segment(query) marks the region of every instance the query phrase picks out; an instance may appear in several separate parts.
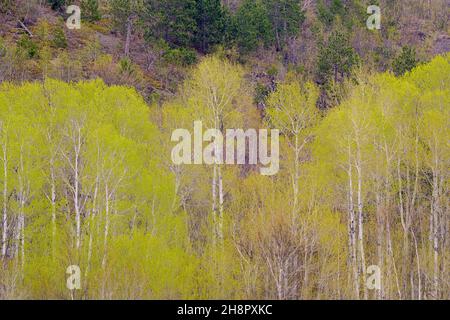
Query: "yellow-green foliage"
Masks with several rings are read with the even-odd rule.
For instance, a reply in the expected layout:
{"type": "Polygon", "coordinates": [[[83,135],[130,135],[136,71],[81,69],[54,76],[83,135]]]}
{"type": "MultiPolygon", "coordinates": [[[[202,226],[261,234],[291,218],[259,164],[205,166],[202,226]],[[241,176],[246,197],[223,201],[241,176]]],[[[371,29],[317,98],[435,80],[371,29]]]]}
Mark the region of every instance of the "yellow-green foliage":
{"type": "MultiPolygon", "coordinates": [[[[315,108],[320,93],[314,84],[302,81],[282,83],[268,97],[263,120],[247,93],[248,86],[241,67],[215,57],[206,57],[186,81],[178,97],[162,106],[147,106],[134,89],[107,85],[100,80],[68,84],[55,80],[15,85],[4,83],[0,86],[0,214],[7,217],[8,233],[0,269],[0,298],[161,299],[222,298],[280,299],[315,298],[346,299],[419,299],[448,298],[450,291],[445,277],[449,259],[448,210],[450,147],[450,55],[438,57],[399,78],[389,73],[371,75],[350,86],[346,97],[339,106],[322,114],[315,108]],[[272,177],[260,176],[255,166],[174,166],[170,160],[170,134],[176,128],[191,128],[194,120],[203,120],[206,127],[272,127],[281,131],[280,173],[272,177]],[[367,291],[364,272],[369,265],[379,265],[382,279],[380,291],[367,291]],[[72,291],[66,288],[66,267],[77,264],[81,271],[81,289],[72,291]]],[[[105,71],[113,64],[111,57],[103,56],[96,59],[94,68],[105,71]]]]}
{"type": "MultiPolygon", "coordinates": [[[[8,246],[8,254],[12,258],[10,267],[2,271],[1,282],[12,276],[18,277],[6,295],[13,297],[18,295],[30,298],[68,298],[69,292],[65,286],[65,270],[71,264],[79,265],[82,271],[84,291],[77,293],[77,297],[92,298],[96,297],[111,298],[127,297],[154,298],[186,298],[190,294],[189,265],[196,263],[190,252],[184,214],[172,211],[175,195],[174,181],[163,168],[158,129],[148,121],[150,112],[142,99],[134,90],[121,87],[108,87],[101,81],[81,82],[73,86],[52,80],[19,86],[3,84],[0,89],[0,120],[2,152],[7,158],[8,221],[13,229],[13,221],[23,213],[26,225],[24,253],[15,252],[19,241],[11,240],[8,246]],[[74,240],[74,196],[71,191],[74,187],[74,158],[78,140],[80,144],[78,169],[79,179],[79,199],[82,203],[81,232],[81,246],[76,248],[74,240]],[[25,193],[23,209],[18,192],[25,193]],[[52,186],[55,187],[56,197],[52,203],[52,186]],[[55,210],[56,221],[52,222],[52,210],[55,210]],[[104,229],[108,223],[108,234],[104,229]]],[[[2,170],[1,181],[5,181],[5,174],[2,170]]]]}

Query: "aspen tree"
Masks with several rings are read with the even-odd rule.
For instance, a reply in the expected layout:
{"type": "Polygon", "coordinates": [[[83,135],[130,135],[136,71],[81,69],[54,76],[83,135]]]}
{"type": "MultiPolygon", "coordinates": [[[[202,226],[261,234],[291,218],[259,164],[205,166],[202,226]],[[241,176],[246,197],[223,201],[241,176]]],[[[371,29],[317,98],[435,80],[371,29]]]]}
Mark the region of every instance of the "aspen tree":
{"type": "MultiPolygon", "coordinates": [[[[189,89],[192,94],[190,101],[205,121],[210,128],[223,131],[230,118],[233,111],[233,105],[240,92],[242,80],[242,70],[237,66],[233,65],[214,56],[207,56],[194,71],[192,77],[188,84],[189,89]]],[[[215,163],[213,167],[213,176],[211,184],[212,196],[212,210],[213,218],[216,222],[214,234],[216,234],[217,239],[221,244],[223,240],[224,189],[223,184],[223,169],[218,160],[223,158],[223,150],[218,149],[217,143],[214,151],[215,163]]]]}
{"type": "MultiPolygon", "coordinates": [[[[291,166],[291,173],[292,195],[293,199],[291,217],[291,228],[295,239],[298,235],[299,186],[301,153],[312,138],[311,129],[318,120],[318,111],[316,107],[317,100],[319,95],[318,90],[312,83],[299,84],[297,81],[289,84],[282,84],[278,85],[277,90],[269,96],[266,109],[268,122],[275,128],[279,129],[285,136],[289,146],[292,150],[294,160],[291,166]]],[[[294,264],[288,268],[299,269],[298,260],[299,253],[295,253],[292,259],[294,264]]],[[[296,291],[298,280],[293,278],[295,290],[296,291]]]]}

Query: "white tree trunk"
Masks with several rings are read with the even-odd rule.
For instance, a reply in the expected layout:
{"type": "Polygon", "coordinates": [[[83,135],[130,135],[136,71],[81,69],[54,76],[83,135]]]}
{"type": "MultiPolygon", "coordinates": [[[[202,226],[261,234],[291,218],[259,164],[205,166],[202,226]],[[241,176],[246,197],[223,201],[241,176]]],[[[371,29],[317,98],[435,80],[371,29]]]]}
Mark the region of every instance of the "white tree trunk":
{"type": "Polygon", "coordinates": [[[110,202],[109,203],[110,198],[108,186],[108,184],[106,184],[105,189],[105,216],[104,237],[104,250],[102,262],[102,268],[104,268],[106,264],[107,254],[107,246],[108,240],[109,226],[110,220],[109,218],[110,202]]]}
{"type": "Polygon", "coordinates": [[[55,256],[56,236],[56,184],[54,170],[54,162],[53,157],[50,161],[50,168],[51,182],[50,180],[51,186],[51,192],[50,199],[51,203],[52,225],[52,254],[53,258],[55,256]]]}
{"type": "Polygon", "coordinates": [[[81,138],[81,128],[77,124],[77,135],[75,140],[74,153],[75,158],[74,161],[74,188],[73,195],[75,211],[76,217],[75,215],[76,225],[76,249],[79,250],[81,245],[81,210],[80,187],[81,181],[80,172],[81,168],[80,163],[81,143],[82,145],[81,138]]]}
{"type": "MultiPolygon", "coordinates": [[[[364,233],[363,224],[364,226],[363,216],[362,181],[362,168],[361,153],[359,144],[358,142],[357,149],[357,162],[356,166],[358,183],[357,188],[358,213],[358,234],[359,250],[361,266],[363,277],[365,277],[366,273],[366,266],[364,244],[364,233]]],[[[367,300],[368,298],[367,285],[363,284],[364,299],[367,300]]]]}
{"type": "Polygon", "coordinates": [[[218,228],[218,234],[219,240],[221,247],[223,244],[224,237],[223,234],[223,220],[224,202],[223,181],[221,168],[222,167],[218,166],[218,183],[219,203],[219,207],[218,228]]]}
{"type": "Polygon", "coordinates": [[[353,285],[355,292],[356,298],[359,299],[360,295],[360,285],[359,274],[357,265],[356,246],[356,227],[354,210],[353,195],[353,184],[351,156],[351,150],[349,145],[348,152],[349,152],[348,157],[348,173],[349,189],[348,193],[349,217],[349,245],[350,261],[353,272],[353,285]]]}
{"type": "Polygon", "coordinates": [[[217,165],[214,165],[213,169],[212,190],[212,210],[213,218],[212,216],[213,222],[213,243],[215,244],[217,240],[218,234],[217,225],[218,221],[217,206],[217,165]]]}
{"type": "Polygon", "coordinates": [[[434,299],[439,299],[439,208],[439,201],[438,178],[437,169],[433,169],[433,182],[431,214],[433,223],[432,224],[433,228],[431,232],[432,236],[433,258],[433,295],[434,299]]]}
{"type": "Polygon", "coordinates": [[[8,179],[8,162],[6,146],[7,143],[6,138],[2,147],[3,153],[3,168],[4,172],[3,191],[3,205],[2,228],[2,257],[4,258],[6,257],[7,241],[8,224],[7,217],[7,193],[8,183],[7,185],[8,179]]]}

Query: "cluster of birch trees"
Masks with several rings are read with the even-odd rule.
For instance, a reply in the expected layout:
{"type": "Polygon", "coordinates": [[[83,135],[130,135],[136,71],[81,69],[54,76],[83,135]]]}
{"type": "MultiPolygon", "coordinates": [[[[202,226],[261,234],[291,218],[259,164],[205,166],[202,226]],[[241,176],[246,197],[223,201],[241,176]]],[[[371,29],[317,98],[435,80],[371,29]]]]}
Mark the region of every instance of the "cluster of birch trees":
{"type": "Polygon", "coordinates": [[[262,109],[255,106],[251,86],[242,67],[215,56],[206,56],[180,88],[177,96],[162,105],[148,106],[134,89],[106,85],[100,80],[68,84],[54,80],[16,85],[4,83],[0,86],[1,241],[0,298],[147,299],[165,298],[330,299],[449,299],[449,177],[450,59],[450,55],[437,57],[400,78],[389,74],[359,75],[355,81],[345,85],[345,96],[339,106],[323,112],[316,107],[320,92],[315,84],[290,76],[269,94],[262,109]],[[261,176],[256,165],[174,165],[170,160],[172,131],[178,128],[191,128],[194,120],[202,120],[205,126],[223,131],[227,128],[272,128],[280,130],[280,172],[274,176],[261,176]],[[72,265],[80,266],[81,289],[68,290],[66,268],[72,265]],[[380,282],[377,288],[367,286],[370,265],[380,270],[380,282]]]}

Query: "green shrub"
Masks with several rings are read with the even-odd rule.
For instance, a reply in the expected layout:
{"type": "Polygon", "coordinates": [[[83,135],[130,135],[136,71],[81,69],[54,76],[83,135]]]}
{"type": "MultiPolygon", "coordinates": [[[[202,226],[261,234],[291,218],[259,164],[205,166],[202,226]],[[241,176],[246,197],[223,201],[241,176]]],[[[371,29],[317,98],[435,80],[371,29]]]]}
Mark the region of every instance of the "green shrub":
{"type": "Polygon", "coordinates": [[[415,67],[416,67],[418,62],[416,58],[416,54],[415,49],[414,49],[410,47],[406,46],[404,47],[403,47],[401,52],[393,62],[393,70],[395,74],[395,75],[400,76],[410,71],[415,67]]]}
{"type": "Polygon", "coordinates": [[[194,64],[197,60],[196,52],[194,50],[186,48],[177,48],[175,49],[170,49],[165,52],[164,56],[164,60],[169,63],[184,66],[188,66],[194,64]]]}
{"type": "Polygon", "coordinates": [[[67,48],[67,40],[64,32],[63,29],[59,28],[57,28],[54,32],[53,42],[53,46],[57,48],[67,48]]]}
{"type": "Polygon", "coordinates": [[[3,38],[0,37],[0,57],[3,57],[5,54],[7,49],[5,44],[3,38]]]}
{"type": "Polygon", "coordinates": [[[37,45],[26,35],[22,35],[24,36],[21,36],[17,43],[18,48],[24,50],[29,58],[33,58],[37,56],[38,52],[38,48],[37,45]]]}
{"type": "Polygon", "coordinates": [[[48,0],[48,3],[52,6],[50,7],[54,10],[60,10],[66,3],[66,1],[64,0],[48,0]]]}
{"type": "Polygon", "coordinates": [[[99,9],[99,5],[98,0],[82,0],[81,3],[81,9],[82,19],[85,20],[92,22],[97,21],[101,19],[101,15],[99,9]]]}

